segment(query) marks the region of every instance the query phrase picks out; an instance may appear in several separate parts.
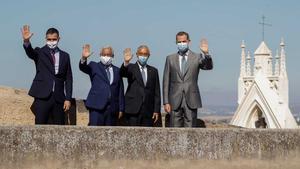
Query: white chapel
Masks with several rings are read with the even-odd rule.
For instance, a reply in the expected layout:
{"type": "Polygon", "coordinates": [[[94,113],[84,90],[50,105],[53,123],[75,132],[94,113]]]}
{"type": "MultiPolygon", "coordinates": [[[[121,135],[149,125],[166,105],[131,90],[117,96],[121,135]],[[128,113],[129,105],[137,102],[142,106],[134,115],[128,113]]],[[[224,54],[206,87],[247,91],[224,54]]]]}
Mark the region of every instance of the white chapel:
{"type": "Polygon", "coordinates": [[[281,40],[280,47],[280,51],[277,50],[275,57],[272,56],[272,53],[264,40],[261,43],[254,53],[254,57],[250,56],[250,52],[246,52],[246,48],[244,40],[241,45],[241,58],[240,75],[238,81],[238,106],[230,124],[247,128],[299,128],[289,108],[289,95],[288,78],[286,68],[286,62],[285,45],[283,40],[281,40]]]}

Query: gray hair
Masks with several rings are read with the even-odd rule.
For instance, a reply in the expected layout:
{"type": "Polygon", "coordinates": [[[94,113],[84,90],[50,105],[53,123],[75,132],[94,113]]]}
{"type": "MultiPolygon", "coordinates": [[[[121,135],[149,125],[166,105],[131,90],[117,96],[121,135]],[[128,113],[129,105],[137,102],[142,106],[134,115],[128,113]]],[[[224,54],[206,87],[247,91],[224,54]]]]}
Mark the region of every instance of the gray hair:
{"type": "Polygon", "coordinates": [[[150,55],[150,50],[148,46],[146,45],[141,45],[137,48],[137,52],[142,49],[147,49],[149,52],[150,55]]]}
{"type": "Polygon", "coordinates": [[[102,53],[102,51],[106,49],[107,49],[111,50],[112,54],[112,57],[114,57],[114,51],[112,47],[108,45],[103,47],[102,46],[100,53],[101,55],[102,53]]]}

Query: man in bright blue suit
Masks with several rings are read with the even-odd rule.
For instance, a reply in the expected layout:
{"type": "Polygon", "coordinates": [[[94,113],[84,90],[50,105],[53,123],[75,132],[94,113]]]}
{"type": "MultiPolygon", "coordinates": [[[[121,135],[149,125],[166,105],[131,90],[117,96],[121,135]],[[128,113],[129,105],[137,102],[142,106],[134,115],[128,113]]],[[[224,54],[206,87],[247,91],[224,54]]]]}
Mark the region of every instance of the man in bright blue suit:
{"type": "Polygon", "coordinates": [[[89,126],[112,126],[116,125],[119,118],[121,118],[122,114],[124,111],[124,91],[123,82],[121,77],[119,68],[113,65],[112,62],[114,55],[113,49],[110,46],[102,48],[100,54],[100,62],[95,62],[91,61],[88,65],[87,62],[88,57],[92,54],[90,51],[90,45],[86,44],[83,48],[82,57],[79,64],[79,67],[81,71],[89,75],[91,82],[91,88],[88,95],[86,100],[85,105],[89,111],[89,126]]]}

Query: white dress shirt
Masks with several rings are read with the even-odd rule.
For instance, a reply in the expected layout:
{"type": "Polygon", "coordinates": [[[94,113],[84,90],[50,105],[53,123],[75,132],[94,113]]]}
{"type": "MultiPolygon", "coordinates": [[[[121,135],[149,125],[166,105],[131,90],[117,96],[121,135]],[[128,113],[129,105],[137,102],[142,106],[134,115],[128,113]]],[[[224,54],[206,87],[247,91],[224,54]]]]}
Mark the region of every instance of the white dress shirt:
{"type": "Polygon", "coordinates": [[[183,56],[179,54],[179,61],[180,71],[182,71],[181,65],[182,67],[181,61],[182,63],[182,58],[185,57],[186,63],[187,63],[189,51],[188,51],[183,55],[185,56],[183,56]]]}
{"type": "Polygon", "coordinates": [[[55,50],[55,55],[54,53],[55,59],[54,67],[55,69],[55,74],[57,74],[59,70],[59,61],[60,55],[59,50],[55,50]]]}
{"type": "Polygon", "coordinates": [[[145,73],[145,79],[147,83],[148,72],[147,74],[147,65],[144,66],[144,67],[139,64],[141,63],[137,62],[138,63],[141,74],[142,74],[143,69],[145,73]]]}
{"type": "MultiPolygon", "coordinates": [[[[114,83],[113,82],[114,77],[113,68],[112,66],[108,66],[110,67],[108,68],[110,73],[110,84],[114,83]]],[[[105,69],[105,71],[106,71],[106,70],[105,69]]]]}

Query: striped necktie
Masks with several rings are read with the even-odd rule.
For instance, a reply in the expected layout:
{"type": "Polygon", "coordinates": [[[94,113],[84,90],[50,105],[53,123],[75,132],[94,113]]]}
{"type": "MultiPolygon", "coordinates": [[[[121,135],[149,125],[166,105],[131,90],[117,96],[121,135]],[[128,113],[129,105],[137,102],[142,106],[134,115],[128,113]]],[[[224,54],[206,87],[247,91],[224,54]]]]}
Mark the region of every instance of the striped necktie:
{"type": "Polygon", "coordinates": [[[142,77],[144,84],[145,87],[147,82],[146,77],[146,73],[144,69],[146,68],[142,66],[141,69],[142,77]]]}
{"type": "Polygon", "coordinates": [[[107,66],[106,69],[106,71],[109,83],[110,83],[111,79],[111,75],[109,70],[110,66],[107,66]]]}
{"type": "Polygon", "coordinates": [[[52,59],[53,64],[55,64],[56,61],[55,56],[55,50],[53,49],[51,49],[50,52],[52,59]]]}

